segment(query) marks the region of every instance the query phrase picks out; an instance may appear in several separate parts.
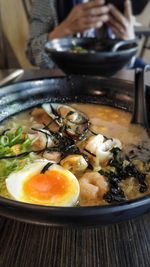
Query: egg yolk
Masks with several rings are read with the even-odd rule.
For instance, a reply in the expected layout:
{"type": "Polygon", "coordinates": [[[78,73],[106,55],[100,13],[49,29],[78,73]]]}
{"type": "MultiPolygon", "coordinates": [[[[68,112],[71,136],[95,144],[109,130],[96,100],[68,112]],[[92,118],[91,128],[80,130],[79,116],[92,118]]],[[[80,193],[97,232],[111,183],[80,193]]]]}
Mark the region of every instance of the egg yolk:
{"type": "Polygon", "coordinates": [[[46,171],[44,174],[40,173],[35,175],[31,177],[24,183],[23,190],[26,196],[30,198],[31,199],[35,199],[41,201],[39,202],[51,200],[53,198],[59,198],[59,200],[61,196],[63,197],[69,191],[69,187],[71,187],[71,184],[67,176],[63,172],[54,170],[48,170],[50,171],[46,171]]]}

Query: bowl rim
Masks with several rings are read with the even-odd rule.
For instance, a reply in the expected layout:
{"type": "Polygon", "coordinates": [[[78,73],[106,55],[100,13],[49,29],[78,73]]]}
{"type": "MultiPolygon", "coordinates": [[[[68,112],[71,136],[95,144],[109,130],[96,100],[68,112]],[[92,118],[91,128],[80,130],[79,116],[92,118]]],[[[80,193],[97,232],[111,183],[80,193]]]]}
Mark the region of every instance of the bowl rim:
{"type": "MultiPolygon", "coordinates": [[[[130,48],[126,49],[119,50],[114,52],[112,51],[97,51],[95,52],[91,50],[91,51],[77,53],[73,51],[69,50],[63,50],[63,51],[56,48],[51,48],[50,49],[49,44],[53,43],[52,44],[56,42],[57,43],[61,42],[62,41],[75,41],[79,39],[74,37],[70,37],[68,38],[58,38],[51,40],[47,41],[45,45],[45,48],[46,52],[53,54],[65,55],[69,55],[73,56],[73,55],[77,56],[78,55],[82,57],[87,57],[87,55],[91,55],[93,56],[95,55],[113,57],[111,56],[122,55],[122,54],[125,55],[131,53],[132,53],[138,50],[138,45],[137,40],[136,38],[132,40],[131,39],[131,43],[132,41],[134,46],[130,48]]],[[[99,41],[98,39],[90,37],[85,37],[83,38],[78,38],[86,41],[87,40],[92,42],[94,39],[94,41],[98,40],[99,41]]],[[[123,40],[117,39],[112,39],[111,41],[118,42],[123,40]]],[[[102,42],[103,43],[105,40],[102,41],[102,42]]],[[[127,45],[129,45],[128,43],[127,45]]]]}
{"type": "Polygon", "coordinates": [[[8,204],[12,207],[23,208],[23,209],[38,212],[36,211],[45,212],[65,212],[65,210],[69,216],[70,213],[70,216],[74,215],[78,215],[80,216],[89,214],[89,212],[95,214],[96,211],[99,211],[99,213],[106,214],[110,212],[108,211],[115,210],[115,212],[123,211],[127,209],[129,210],[133,208],[134,207],[139,207],[146,204],[150,203],[150,194],[148,194],[141,197],[139,197],[135,199],[127,200],[123,202],[114,204],[107,204],[95,206],[88,206],[70,207],[41,205],[28,203],[24,202],[18,201],[1,196],[0,197],[0,203],[5,205],[9,205],[8,204]]]}
{"type": "MultiPolygon", "coordinates": [[[[97,215],[97,214],[101,215],[108,214],[113,212],[122,212],[128,210],[132,210],[132,208],[136,208],[150,204],[150,194],[146,194],[148,195],[141,196],[135,199],[127,200],[123,202],[114,204],[107,204],[96,206],[88,206],[72,207],[68,207],[48,206],[32,204],[18,201],[1,196],[0,197],[0,203],[3,207],[12,208],[16,208],[21,209],[24,211],[31,211],[44,213],[47,212],[50,214],[50,211],[54,216],[56,212],[56,214],[61,216],[63,212],[66,216],[66,213],[68,217],[75,216],[83,217],[89,215],[97,215]]],[[[51,79],[66,79],[67,76],[58,76],[54,77],[49,77],[49,79],[46,78],[42,79],[43,84],[43,80],[49,81],[51,79]]],[[[17,89],[16,87],[21,86],[21,84],[27,83],[27,85],[31,82],[36,83],[37,81],[41,81],[41,79],[40,79],[33,81],[28,81],[24,82],[24,81],[20,82],[15,86],[15,90],[17,89]]],[[[13,86],[14,88],[14,85],[10,85],[6,87],[4,87],[4,92],[7,88],[9,90],[10,94],[13,93],[9,89],[13,86]]],[[[11,214],[10,217],[12,217],[11,214]]],[[[2,90],[3,92],[3,87],[2,90]]]]}

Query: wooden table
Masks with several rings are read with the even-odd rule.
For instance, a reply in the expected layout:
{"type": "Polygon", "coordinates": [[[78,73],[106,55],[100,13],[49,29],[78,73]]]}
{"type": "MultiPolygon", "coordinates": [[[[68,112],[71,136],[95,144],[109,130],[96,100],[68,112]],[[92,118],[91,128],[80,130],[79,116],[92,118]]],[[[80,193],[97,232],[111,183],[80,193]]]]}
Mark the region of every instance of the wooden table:
{"type": "MultiPolygon", "coordinates": [[[[0,267],[102,267],[150,267],[150,213],[132,220],[114,225],[101,226],[95,229],[85,228],[72,228],[72,229],[33,225],[16,221],[1,217],[0,220],[0,267]]],[[[38,76],[38,73],[27,71],[24,76],[25,78],[38,76]]],[[[133,73],[124,73],[124,77],[132,79],[133,77],[133,73]]],[[[45,76],[50,73],[42,72],[45,76]]],[[[121,77],[121,73],[116,77],[121,77]]],[[[1,78],[3,73],[1,71],[1,78]]]]}

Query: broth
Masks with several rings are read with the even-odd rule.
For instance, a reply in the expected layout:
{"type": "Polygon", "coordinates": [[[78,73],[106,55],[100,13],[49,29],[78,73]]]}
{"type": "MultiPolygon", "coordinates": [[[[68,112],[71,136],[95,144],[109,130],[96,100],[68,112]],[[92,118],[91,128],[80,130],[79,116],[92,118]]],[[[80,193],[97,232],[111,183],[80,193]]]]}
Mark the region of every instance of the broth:
{"type": "MultiPolygon", "coordinates": [[[[6,143],[5,147],[0,146],[0,195],[9,198],[31,203],[47,205],[52,205],[50,204],[37,201],[33,202],[22,196],[23,193],[18,193],[19,199],[10,193],[10,191],[18,192],[20,187],[14,189],[15,179],[13,183],[11,191],[6,184],[7,178],[14,174],[16,178],[18,175],[25,176],[20,172],[25,170],[26,166],[34,166],[35,162],[45,159],[58,165],[68,170],[78,179],[80,192],[77,203],[70,202],[62,205],[78,205],[82,206],[97,205],[112,203],[116,203],[135,198],[140,197],[150,192],[150,168],[149,159],[150,144],[148,134],[141,126],[130,123],[131,118],[131,114],[125,111],[119,109],[106,106],[91,104],[70,104],[71,110],[68,111],[66,107],[60,104],[59,109],[62,117],[60,119],[57,108],[57,115],[55,105],[51,111],[56,116],[50,119],[47,109],[48,105],[45,106],[46,112],[41,107],[24,112],[12,117],[3,123],[0,127],[0,141],[6,143]],[[49,129],[56,134],[52,137],[56,140],[51,140],[49,129]],[[9,141],[9,148],[7,152],[7,148],[7,141],[9,141]],[[13,131],[13,137],[9,134],[13,131]],[[18,134],[20,128],[20,137],[18,134]],[[47,126],[53,128],[46,128],[47,126]]],[[[43,171],[48,175],[48,169],[43,171]]],[[[19,184],[21,179],[19,177],[19,184]]]]}

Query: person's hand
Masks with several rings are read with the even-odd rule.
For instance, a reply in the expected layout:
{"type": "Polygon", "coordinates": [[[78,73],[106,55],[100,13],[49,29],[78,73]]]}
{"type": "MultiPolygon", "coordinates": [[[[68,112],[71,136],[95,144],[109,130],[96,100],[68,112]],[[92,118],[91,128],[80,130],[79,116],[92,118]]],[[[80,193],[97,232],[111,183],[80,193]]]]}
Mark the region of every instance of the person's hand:
{"type": "Polygon", "coordinates": [[[121,13],[115,6],[110,4],[109,6],[110,10],[110,18],[108,23],[111,27],[113,32],[115,33],[116,37],[121,38],[119,39],[127,40],[135,38],[133,21],[132,12],[131,0],[124,0],[124,14],[121,13]]]}
{"type": "Polygon", "coordinates": [[[72,10],[65,20],[54,29],[49,35],[49,39],[64,37],[66,36],[75,34],[79,32],[81,33],[86,30],[92,28],[98,28],[102,27],[102,25],[108,21],[109,17],[109,7],[105,5],[105,0],[94,0],[89,2],[76,5],[72,10]]]}

